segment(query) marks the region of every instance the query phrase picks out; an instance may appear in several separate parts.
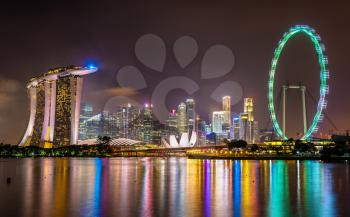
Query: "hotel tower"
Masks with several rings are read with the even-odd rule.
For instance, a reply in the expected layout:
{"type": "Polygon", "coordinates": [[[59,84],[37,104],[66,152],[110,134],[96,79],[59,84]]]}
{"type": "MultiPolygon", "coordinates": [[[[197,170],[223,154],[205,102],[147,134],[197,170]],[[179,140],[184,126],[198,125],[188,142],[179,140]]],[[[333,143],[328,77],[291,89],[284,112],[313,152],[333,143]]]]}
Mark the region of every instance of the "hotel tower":
{"type": "Polygon", "coordinates": [[[96,67],[79,67],[71,66],[52,69],[40,77],[31,78],[27,86],[30,103],[30,116],[28,126],[22,140],[19,145],[24,146],[57,147],[75,144],[77,144],[79,127],[80,106],[82,90],[83,80],[82,76],[98,71],[96,67]]]}

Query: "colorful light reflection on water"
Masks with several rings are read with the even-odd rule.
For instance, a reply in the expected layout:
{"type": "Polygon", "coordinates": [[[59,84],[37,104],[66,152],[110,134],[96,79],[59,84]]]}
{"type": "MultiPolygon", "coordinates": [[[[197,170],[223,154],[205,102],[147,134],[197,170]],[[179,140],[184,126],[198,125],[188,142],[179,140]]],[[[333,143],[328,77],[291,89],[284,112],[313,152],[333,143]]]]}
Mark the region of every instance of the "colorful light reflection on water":
{"type": "Polygon", "coordinates": [[[34,216],[38,217],[57,216],[208,216],[350,216],[350,208],[348,204],[350,197],[350,164],[332,164],[315,161],[259,161],[237,160],[233,161],[225,160],[194,160],[183,158],[114,158],[104,159],[92,158],[86,159],[43,158],[39,159],[0,159],[0,204],[1,216],[34,216]],[[5,183],[6,177],[12,177],[12,184],[5,183]]]}

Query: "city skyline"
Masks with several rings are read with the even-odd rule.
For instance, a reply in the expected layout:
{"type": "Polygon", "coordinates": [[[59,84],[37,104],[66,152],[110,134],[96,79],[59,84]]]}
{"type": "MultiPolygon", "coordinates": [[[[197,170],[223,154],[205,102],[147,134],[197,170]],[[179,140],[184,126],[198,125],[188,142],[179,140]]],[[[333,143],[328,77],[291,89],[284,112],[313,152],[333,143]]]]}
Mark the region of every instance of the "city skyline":
{"type": "Polygon", "coordinates": [[[320,216],[350,216],[350,104],[348,86],[350,79],[349,67],[350,2],[339,0],[329,2],[296,0],[292,1],[215,1],[203,0],[171,1],[39,0],[22,2],[6,0],[0,6],[0,193],[1,216],[69,217],[82,216],[141,216],[206,217],[267,216],[271,217],[320,216]]]}
{"type": "MultiPolygon", "coordinates": [[[[162,139],[168,137],[167,130],[168,119],[162,123],[153,112],[153,104],[145,103],[143,109],[129,103],[117,105],[114,111],[105,111],[95,114],[92,105],[84,103],[81,108],[82,81],[81,76],[98,70],[95,66],[91,65],[86,68],[82,67],[63,67],[50,70],[42,76],[33,78],[28,82],[28,93],[30,100],[30,118],[27,130],[22,140],[18,145],[25,146],[32,145],[44,147],[50,147],[64,144],[69,145],[78,144],[78,140],[82,142],[82,145],[84,140],[96,139],[100,136],[106,136],[113,138],[137,139],[148,144],[161,144],[162,139]],[[63,108],[68,115],[59,116],[60,111],[56,110],[56,104],[61,111],[63,108]],[[60,131],[56,129],[63,129],[61,138],[58,139],[60,131]],[[66,116],[73,116],[70,118],[63,118],[66,116]],[[71,124],[63,124],[66,122],[71,122],[71,124]],[[73,95],[67,98],[66,95],[73,95]],[[129,112],[130,108],[134,113],[129,112]],[[67,121],[62,122],[62,118],[67,121]],[[72,102],[72,107],[69,107],[72,102]],[[153,127],[156,126],[157,130],[153,127]]],[[[258,121],[254,120],[253,98],[244,98],[244,103],[243,112],[238,116],[239,124],[233,124],[237,118],[232,118],[236,113],[231,111],[231,96],[222,96],[222,111],[212,111],[212,116],[209,122],[210,133],[215,133],[215,145],[218,140],[227,139],[232,140],[239,139],[244,140],[251,144],[262,142],[259,135],[258,121]],[[236,128],[239,128],[239,136],[234,136],[236,128]]],[[[186,136],[190,136],[193,132],[197,135],[198,122],[200,116],[196,114],[195,105],[196,103],[193,98],[188,98],[184,101],[179,103],[177,110],[172,108],[169,114],[169,119],[174,114],[176,133],[174,138],[180,136],[182,141],[183,133],[187,133],[186,136]]],[[[331,134],[325,137],[326,133],[318,135],[316,130],[314,134],[310,134],[316,138],[330,138],[331,134]]]]}
{"type": "MultiPolygon", "coordinates": [[[[266,94],[267,90],[267,79],[273,52],[282,36],[294,24],[306,24],[316,29],[326,46],[326,52],[329,57],[329,67],[331,74],[328,107],[326,112],[338,129],[338,131],[326,119],[321,127],[321,131],[346,132],[349,121],[347,113],[350,107],[347,98],[346,88],[349,75],[346,71],[348,46],[345,39],[349,32],[346,28],[337,27],[347,23],[347,19],[343,4],[328,5],[303,3],[303,8],[293,4],[287,8],[274,4],[267,8],[251,7],[245,3],[221,3],[212,8],[209,3],[204,5],[175,3],[171,10],[165,5],[151,6],[143,5],[135,8],[133,4],[123,6],[123,12],[111,2],[110,9],[106,11],[100,6],[92,7],[91,1],[83,4],[61,3],[53,7],[43,4],[41,11],[25,4],[15,8],[12,4],[5,4],[0,15],[4,33],[7,39],[1,41],[2,51],[7,54],[1,60],[3,69],[0,73],[3,87],[0,92],[1,107],[0,112],[8,115],[0,117],[0,137],[3,142],[18,143],[25,130],[27,121],[30,115],[27,109],[29,103],[24,85],[28,79],[51,67],[74,64],[84,65],[89,62],[93,62],[100,68],[99,72],[86,79],[82,102],[91,102],[97,110],[102,111],[104,106],[113,97],[108,90],[117,88],[116,94],[130,97],[134,100],[142,103],[149,100],[157,84],[168,77],[179,76],[189,77],[200,84],[200,89],[189,96],[197,101],[197,111],[203,119],[209,119],[210,111],[220,110],[221,104],[210,98],[213,91],[225,80],[236,80],[243,89],[242,97],[237,97],[238,102],[232,100],[232,109],[238,111],[243,105],[243,97],[253,97],[259,106],[255,115],[262,129],[267,125],[269,119],[266,94]],[[233,69],[223,77],[211,80],[198,80],[204,55],[209,48],[217,44],[223,44],[234,52],[235,61],[233,69]],[[166,61],[161,75],[138,61],[134,48],[139,38],[148,33],[154,34],[162,38],[166,47],[166,61]],[[183,68],[177,63],[172,54],[173,43],[182,36],[194,37],[198,45],[198,55],[191,64],[183,68]],[[141,92],[123,88],[115,81],[116,73],[126,65],[131,65],[139,68],[147,84],[147,88],[141,92]],[[111,17],[107,21],[95,16],[88,25],[84,20],[89,20],[90,12],[99,14],[103,12],[111,17]],[[138,15],[122,24],[115,22],[130,13],[138,15]],[[150,11],[159,10],[167,14],[160,22],[157,18],[157,14],[151,15],[150,11]],[[205,22],[208,13],[215,14],[211,22],[205,22]],[[193,17],[193,22],[200,25],[193,26],[192,22],[184,22],[188,17],[193,17]],[[72,24],[77,28],[70,27],[68,17],[75,18],[72,24]],[[15,20],[17,26],[7,24],[7,20],[15,20]],[[174,21],[180,12],[183,16],[180,20],[174,21]],[[147,17],[141,24],[138,17],[147,17]],[[82,6],[79,12],[71,9],[82,6]],[[191,13],[181,10],[184,8],[190,9],[191,13]],[[26,31],[25,37],[19,32],[26,31]],[[179,22],[184,25],[172,25],[179,22]],[[167,26],[174,26],[171,31],[167,26]],[[278,20],[274,19],[275,16],[280,16],[278,20]],[[52,34],[48,29],[58,34],[52,34]],[[202,10],[195,10],[198,6],[202,10]],[[327,11],[326,15],[321,11],[327,11]],[[60,13],[67,15],[62,17],[60,13]],[[163,26],[158,28],[152,26],[163,26]],[[337,106],[341,102],[342,106],[337,106]]],[[[312,45],[307,38],[300,37],[289,43],[282,55],[281,66],[278,70],[278,86],[287,80],[292,84],[302,81],[314,96],[318,93],[319,83],[314,81],[318,78],[318,65],[312,45]]],[[[174,90],[166,102],[168,108],[172,108],[189,95],[179,90],[174,90]]],[[[287,121],[291,126],[289,134],[303,131],[302,124],[287,114],[287,121]]],[[[289,101],[290,111],[298,111],[298,116],[302,116],[298,97],[292,92],[289,101]]],[[[310,118],[315,111],[314,105],[309,98],[307,106],[310,118]]]]}

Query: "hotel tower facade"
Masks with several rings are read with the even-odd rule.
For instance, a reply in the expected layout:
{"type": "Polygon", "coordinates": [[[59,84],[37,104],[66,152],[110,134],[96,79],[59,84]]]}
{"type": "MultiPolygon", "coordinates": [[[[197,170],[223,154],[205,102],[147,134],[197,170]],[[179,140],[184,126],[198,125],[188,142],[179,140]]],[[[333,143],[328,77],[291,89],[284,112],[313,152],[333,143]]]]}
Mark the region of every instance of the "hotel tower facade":
{"type": "Polygon", "coordinates": [[[70,66],[51,69],[42,76],[30,79],[30,80],[27,86],[30,103],[30,116],[28,126],[22,140],[19,145],[24,146],[56,147],[77,144],[79,128],[80,107],[83,81],[82,76],[98,71],[96,67],[80,67],[70,66]]]}

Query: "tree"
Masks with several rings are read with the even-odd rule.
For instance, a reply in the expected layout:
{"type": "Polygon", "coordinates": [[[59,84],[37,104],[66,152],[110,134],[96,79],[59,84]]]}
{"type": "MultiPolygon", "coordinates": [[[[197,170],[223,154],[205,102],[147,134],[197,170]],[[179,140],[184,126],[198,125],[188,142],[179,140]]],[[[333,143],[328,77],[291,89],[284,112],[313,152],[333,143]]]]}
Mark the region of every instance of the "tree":
{"type": "Polygon", "coordinates": [[[237,141],[235,146],[238,148],[246,148],[248,144],[246,141],[242,140],[239,140],[237,141]]]}
{"type": "Polygon", "coordinates": [[[109,143],[111,139],[111,137],[107,136],[98,136],[98,143],[101,145],[105,145],[109,143]]]}
{"type": "Polygon", "coordinates": [[[259,146],[257,144],[253,144],[250,149],[252,152],[255,152],[259,150],[259,146]]]}
{"type": "Polygon", "coordinates": [[[338,156],[343,156],[346,152],[346,145],[342,143],[336,143],[336,146],[334,148],[334,153],[338,156]]]}
{"type": "Polygon", "coordinates": [[[313,152],[317,151],[317,150],[313,143],[308,142],[306,143],[300,140],[296,140],[295,143],[293,152],[294,154],[299,153],[313,152]]]}
{"type": "Polygon", "coordinates": [[[228,149],[232,149],[231,150],[235,148],[246,148],[248,144],[247,143],[246,141],[242,140],[234,140],[228,141],[227,139],[226,143],[228,147],[228,149]]]}

